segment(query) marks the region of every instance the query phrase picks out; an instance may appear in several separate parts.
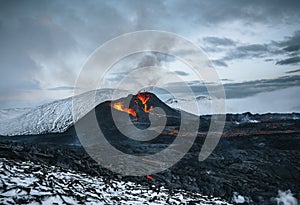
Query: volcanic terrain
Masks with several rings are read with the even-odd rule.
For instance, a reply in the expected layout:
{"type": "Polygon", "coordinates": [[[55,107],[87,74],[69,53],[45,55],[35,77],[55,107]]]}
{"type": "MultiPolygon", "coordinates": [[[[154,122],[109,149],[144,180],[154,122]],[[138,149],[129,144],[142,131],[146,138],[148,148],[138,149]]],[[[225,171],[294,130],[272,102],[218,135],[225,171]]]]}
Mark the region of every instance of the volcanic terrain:
{"type": "MultiPolygon", "coordinates": [[[[143,92],[113,101],[106,101],[98,105],[74,124],[69,126],[64,132],[56,133],[45,132],[41,134],[31,135],[1,136],[0,149],[0,155],[2,159],[1,166],[6,167],[9,171],[2,169],[1,178],[2,182],[0,200],[7,200],[11,195],[7,194],[11,186],[5,177],[13,175],[11,170],[23,161],[29,166],[21,172],[32,172],[36,169],[29,163],[39,164],[38,166],[52,165],[56,167],[65,169],[72,173],[74,172],[104,179],[115,180],[121,180],[125,183],[133,182],[149,189],[155,188],[162,190],[168,189],[171,201],[175,193],[181,193],[184,189],[191,197],[190,203],[200,203],[202,199],[196,200],[192,193],[201,195],[218,197],[229,202],[238,202],[254,204],[276,204],[276,197],[279,190],[286,191],[290,190],[296,198],[300,200],[300,114],[295,113],[289,114],[272,114],[254,115],[250,113],[236,114],[227,114],[223,135],[213,153],[204,161],[200,162],[198,157],[205,139],[212,117],[208,115],[199,117],[192,114],[171,108],[153,94],[143,92]],[[191,148],[179,162],[164,171],[148,176],[139,177],[135,176],[124,176],[110,171],[99,165],[89,156],[81,145],[76,132],[76,126],[88,125],[91,119],[95,115],[99,126],[105,137],[113,146],[122,152],[140,157],[145,160],[147,156],[158,152],[171,145],[177,137],[182,137],[189,143],[191,139],[188,130],[179,135],[180,124],[182,115],[188,116],[190,123],[197,118],[201,119],[196,139],[191,148]],[[141,141],[130,138],[120,132],[114,121],[116,116],[123,130],[127,128],[129,122],[139,129],[146,129],[154,122],[162,117],[166,118],[166,125],[156,138],[148,141],[141,141]],[[156,108],[162,109],[164,114],[156,113],[156,108]],[[238,196],[242,200],[237,200],[238,196]]],[[[26,183],[17,187],[23,194],[24,202],[29,203],[34,189],[32,186],[26,183]]],[[[159,166],[159,160],[148,162],[154,166],[159,166]]],[[[153,197],[153,202],[161,203],[159,197],[153,197]]],[[[101,193],[89,192],[100,197],[101,193]]],[[[76,186],[78,182],[67,182],[76,186]]],[[[180,197],[179,201],[184,199],[188,195],[180,197]]],[[[75,198],[81,194],[73,193],[75,198]]],[[[122,160],[118,165],[122,167],[122,160]]],[[[212,204],[217,202],[211,200],[212,204]]]]}

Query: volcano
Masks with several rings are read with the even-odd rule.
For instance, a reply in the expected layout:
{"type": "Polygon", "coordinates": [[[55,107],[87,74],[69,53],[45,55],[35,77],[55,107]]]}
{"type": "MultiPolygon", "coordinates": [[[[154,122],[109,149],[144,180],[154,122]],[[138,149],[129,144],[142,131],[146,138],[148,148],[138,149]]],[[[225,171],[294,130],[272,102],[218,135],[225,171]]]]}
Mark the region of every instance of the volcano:
{"type": "MultiPolygon", "coordinates": [[[[18,125],[18,130],[15,130],[13,134],[0,135],[2,140],[31,142],[34,143],[45,144],[49,143],[56,144],[71,144],[80,145],[75,128],[78,125],[84,124],[88,127],[93,116],[96,116],[98,125],[110,142],[115,143],[127,141],[130,144],[139,143],[139,137],[134,141],[123,135],[115,124],[117,120],[119,126],[134,135],[137,134],[129,130],[129,124],[141,130],[145,130],[152,125],[153,132],[157,131],[156,135],[162,134],[158,138],[140,143],[161,143],[170,144],[174,138],[178,134],[181,123],[185,123],[188,126],[190,122],[200,119],[200,123],[199,130],[204,132],[208,130],[210,121],[210,117],[200,117],[184,111],[175,109],[169,106],[152,93],[146,92],[140,92],[135,95],[132,95],[112,101],[108,100],[100,103],[93,109],[85,113],[76,123],[72,122],[72,116],[70,112],[72,103],[70,98],[44,105],[31,110],[27,113],[20,116],[15,120],[9,123],[13,125],[19,121],[22,125],[18,125]],[[42,112],[49,113],[52,115],[47,116],[47,114],[37,115],[42,112]],[[58,115],[58,119],[53,120],[51,117],[58,115]],[[184,114],[186,121],[180,122],[184,114]],[[25,118],[26,123],[23,122],[25,118]]],[[[187,137],[189,134],[188,130],[181,134],[187,137]]],[[[106,95],[106,91],[98,93],[96,95],[106,95]]],[[[140,140],[144,137],[140,135],[140,140]]],[[[82,107],[87,106],[83,103],[82,107]]],[[[4,129],[5,125],[0,127],[4,129]]]]}
{"type": "MultiPolygon", "coordinates": [[[[86,129],[94,129],[89,127],[96,114],[97,124],[107,140],[119,150],[127,154],[142,155],[154,154],[164,149],[170,145],[178,135],[181,123],[189,124],[193,121],[200,119],[200,117],[186,112],[173,109],[160,100],[157,96],[152,93],[144,92],[140,92],[135,95],[128,95],[127,97],[119,99],[115,101],[106,101],[96,106],[95,109],[90,112],[76,123],[75,126],[82,127],[86,129]],[[145,130],[150,129],[147,133],[155,138],[147,140],[146,134],[142,134],[139,130],[145,130]],[[186,122],[181,122],[181,116],[185,114],[186,122]],[[157,145],[155,146],[146,146],[148,145],[157,145]],[[142,147],[146,149],[139,149],[142,147]]],[[[209,121],[205,119],[201,119],[202,124],[198,129],[204,130],[208,128],[209,121]]],[[[186,137],[188,140],[189,131],[181,132],[181,137],[186,137]]]]}

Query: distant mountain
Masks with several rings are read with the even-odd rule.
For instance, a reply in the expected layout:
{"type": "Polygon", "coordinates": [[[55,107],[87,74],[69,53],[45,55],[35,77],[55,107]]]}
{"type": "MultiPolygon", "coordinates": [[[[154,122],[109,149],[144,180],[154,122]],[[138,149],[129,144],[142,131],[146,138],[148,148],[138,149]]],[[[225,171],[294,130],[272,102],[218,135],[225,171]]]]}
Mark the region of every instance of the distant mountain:
{"type": "MultiPolygon", "coordinates": [[[[0,110],[0,135],[5,136],[28,135],[34,135],[54,133],[63,133],[69,129],[74,123],[72,112],[72,97],[60,100],[59,100],[33,108],[11,109],[0,110]]],[[[81,106],[76,106],[78,115],[74,122],[76,122],[99,104],[112,100],[111,97],[114,90],[110,89],[101,89],[103,90],[91,91],[77,96],[78,102],[81,106]],[[95,101],[88,102],[84,99],[90,97],[95,95],[95,101]]],[[[300,115],[296,113],[290,114],[274,114],[254,115],[250,113],[245,113],[243,114],[227,114],[227,121],[231,124],[241,125],[249,123],[259,123],[259,122],[273,119],[274,120],[289,119],[298,120],[300,119],[300,115]]],[[[166,98],[164,101],[152,103],[152,99],[163,99],[161,98],[157,98],[154,94],[150,94],[154,97],[149,100],[150,104],[164,104],[168,107],[178,109],[177,101],[183,101],[183,99],[166,98]]],[[[147,104],[145,108],[145,104],[140,104],[140,108],[134,108],[137,109],[146,109],[146,111],[150,111],[151,107],[147,104]]],[[[126,91],[119,91],[119,96],[127,97],[128,92],[126,91]]],[[[120,111],[122,105],[115,104],[115,109],[120,111]]],[[[201,118],[209,120],[211,116],[205,115],[201,118]]],[[[204,98],[207,100],[207,98],[201,96],[196,99],[200,101],[204,98]]],[[[185,101],[190,99],[184,99],[185,101]]],[[[133,103],[132,106],[136,106],[133,103]]]]}

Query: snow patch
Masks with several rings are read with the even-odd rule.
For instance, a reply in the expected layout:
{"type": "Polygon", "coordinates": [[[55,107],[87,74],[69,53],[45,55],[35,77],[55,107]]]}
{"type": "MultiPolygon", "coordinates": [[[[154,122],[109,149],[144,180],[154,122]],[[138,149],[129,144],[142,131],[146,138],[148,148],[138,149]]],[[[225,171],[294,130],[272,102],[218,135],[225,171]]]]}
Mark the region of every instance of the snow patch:
{"type": "Polygon", "coordinates": [[[278,205],[298,205],[298,201],[297,200],[293,195],[291,192],[291,190],[283,191],[279,190],[278,193],[277,197],[275,199],[278,205]]]}
{"type": "Polygon", "coordinates": [[[233,193],[232,202],[233,202],[237,204],[239,204],[250,203],[251,201],[249,197],[246,197],[241,195],[237,192],[235,192],[233,193]]]}

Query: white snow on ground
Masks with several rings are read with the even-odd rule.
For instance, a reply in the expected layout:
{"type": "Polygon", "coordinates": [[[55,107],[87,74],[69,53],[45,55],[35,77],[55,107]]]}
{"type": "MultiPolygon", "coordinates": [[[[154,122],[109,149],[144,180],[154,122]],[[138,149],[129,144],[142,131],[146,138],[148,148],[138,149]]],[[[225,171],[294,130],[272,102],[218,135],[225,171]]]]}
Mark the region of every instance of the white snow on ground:
{"type": "Polygon", "coordinates": [[[249,198],[250,197],[246,197],[241,195],[240,196],[238,192],[234,192],[233,194],[232,201],[233,202],[237,204],[241,204],[248,203],[248,204],[252,202],[249,198]]]}
{"type": "Polygon", "coordinates": [[[51,204],[55,203],[60,204],[167,204],[186,204],[190,202],[195,202],[195,204],[230,204],[218,198],[203,196],[199,194],[181,190],[173,192],[163,187],[158,188],[153,185],[149,187],[131,182],[126,182],[113,180],[102,177],[93,177],[85,174],[63,169],[58,167],[35,164],[31,162],[21,162],[3,159],[0,159],[0,204],[51,204]]]}
{"type": "Polygon", "coordinates": [[[278,196],[275,199],[278,205],[298,205],[297,199],[295,198],[291,192],[291,190],[283,191],[279,190],[278,192],[278,196]]]}

